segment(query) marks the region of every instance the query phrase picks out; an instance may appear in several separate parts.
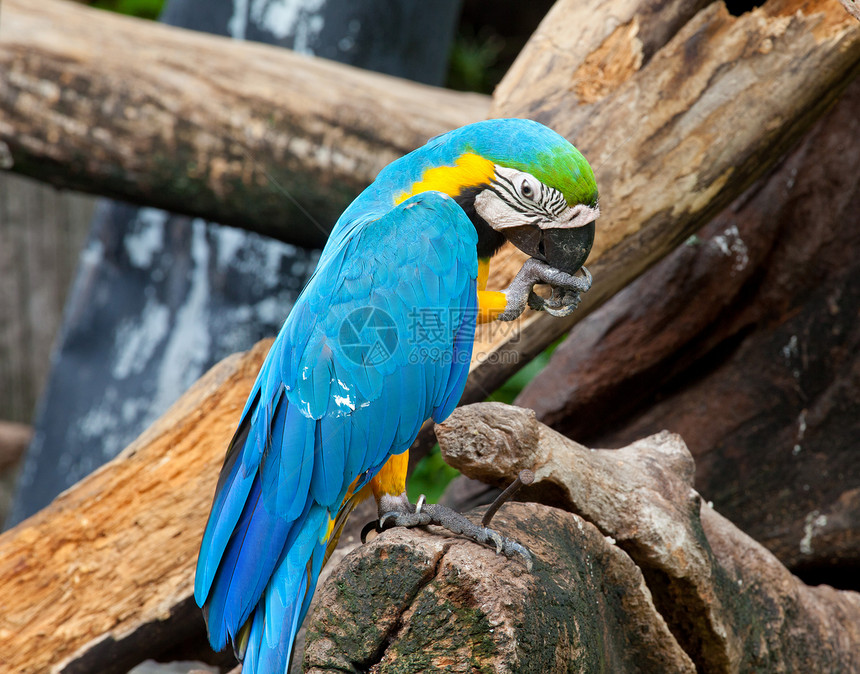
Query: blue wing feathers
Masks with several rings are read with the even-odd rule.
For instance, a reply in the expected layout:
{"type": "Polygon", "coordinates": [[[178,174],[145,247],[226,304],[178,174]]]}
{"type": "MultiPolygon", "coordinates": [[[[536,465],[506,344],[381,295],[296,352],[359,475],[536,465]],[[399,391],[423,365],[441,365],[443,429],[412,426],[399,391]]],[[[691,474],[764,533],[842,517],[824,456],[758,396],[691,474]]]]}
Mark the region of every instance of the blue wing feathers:
{"type": "Polygon", "coordinates": [[[329,408],[331,388],[334,378],[334,372],[331,349],[327,344],[323,344],[315,363],[307,368],[308,378],[308,384],[307,388],[309,397],[308,404],[308,413],[311,418],[318,419],[322,417],[329,408]]]}
{"type": "Polygon", "coordinates": [[[467,305],[460,313],[460,323],[453,342],[453,348],[451,354],[451,367],[449,377],[443,398],[432,413],[433,420],[439,422],[447,418],[459,401],[464,388],[470,365],[473,346],[477,304],[476,295],[476,283],[472,279],[471,288],[462,299],[463,303],[467,305]]]}
{"type": "Polygon", "coordinates": [[[206,605],[206,616],[210,631],[210,639],[223,649],[228,637],[234,637],[249,615],[258,597],[267,584],[277,559],[277,552],[273,556],[272,547],[277,551],[277,540],[285,541],[290,523],[269,514],[260,502],[259,480],[256,480],[242,515],[226,549],[212,587],[211,599],[206,605]]]}
{"type": "Polygon", "coordinates": [[[347,426],[342,416],[334,416],[330,415],[324,417],[317,422],[317,433],[314,449],[314,466],[311,481],[311,494],[316,502],[322,505],[336,509],[343,497],[344,467],[348,445],[348,439],[345,435],[347,431],[347,426]],[[336,447],[339,451],[326,451],[326,448],[336,447]]]}
{"type": "Polygon", "coordinates": [[[460,397],[468,370],[476,314],[477,236],[470,221],[452,199],[437,193],[422,193],[381,216],[339,225],[316,270],[277,337],[256,381],[222,471],[200,553],[195,588],[196,600],[203,605],[213,646],[220,648],[248,622],[245,672],[283,671],[289,662],[293,639],[307,610],[325,554],[329,522],[336,514],[348,487],[360,475],[367,482],[391,454],[408,448],[426,417],[449,413],[460,397]],[[385,350],[362,354],[362,343],[344,343],[343,335],[364,339],[375,332],[385,350]]]}
{"type": "Polygon", "coordinates": [[[422,369],[415,364],[409,364],[401,369],[399,373],[401,394],[404,400],[409,400],[411,404],[402,409],[400,422],[397,429],[397,433],[394,444],[397,452],[400,448],[407,448],[417,434],[421,424],[426,416],[426,387],[424,379],[421,375],[422,369]]]}
{"type": "Polygon", "coordinates": [[[232,440],[218,483],[209,520],[203,537],[195,582],[195,595],[198,605],[202,605],[209,593],[222,554],[226,547],[242,511],[253,482],[254,474],[248,475],[242,469],[242,463],[239,459],[242,448],[248,440],[250,424],[243,422],[232,440]]]}

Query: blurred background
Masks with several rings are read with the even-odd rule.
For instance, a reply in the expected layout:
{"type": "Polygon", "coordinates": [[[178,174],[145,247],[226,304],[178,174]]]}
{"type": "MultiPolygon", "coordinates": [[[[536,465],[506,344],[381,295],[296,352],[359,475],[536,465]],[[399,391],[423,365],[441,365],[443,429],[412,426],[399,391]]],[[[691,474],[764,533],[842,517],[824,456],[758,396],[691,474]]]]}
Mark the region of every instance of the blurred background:
{"type": "MultiPolygon", "coordinates": [[[[696,489],[724,515],[761,542],[806,581],[857,589],[860,567],[860,337],[860,84],[855,71],[843,94],[765,174],[693,236],[532,361],[491,397],[535,409],[540,420],[588,446],[618,447],[666,427],[681,434],[696,459],[696,489]]],[[[7,172],[0,172],[0,522],[17,523],[122,449],[214,362],[277,332],[318,253],[215,224],[58,190],[7,172]],[[115,336],[120,335],[130,351],[110,351],[115,336]]],[[[297,44],[294,33],[275,35],[256,24],[252,11],[236,37],[262,40],[429,83],[490,94],[553,3],[482,2],[453,0],[433,4],[434,20],[383,12],[370,0],[360,4],[392,21],[364,34],[347,21],[337,29],[349,34],[297,44]],[[419,54],[404,40],[384,39],[402,34],[404,25],[418,34],[419,54]]],[[[100,0],[95,7],[227,35],[231,10],[195,9],[194,0],[100,0]]],[[[456,475],[435,452],[420,462],[409,482],[410,494],[435,500],[456,475]]],[[[730,2],[727,11],[738,16],[760,3],[730,2]]],[[[333,0],[305,5],[347,15],[333,0]]]]}
{"type": "MultiPolygon", "coordinates": [[[[249,348],[258,339],[275,334],[316,259],[316,253],[210,223],[199,223],[151,209],[142,209],[56,188],[7,172],[0,172],[0,523],[14,524],[47,504],[55,495],[119,452],[161,413],[203,372],[229,353],[249,348]],[[230,260],[222,271],[210,276],[210,313],[217,308],[219,317],[212,342],[201,348],[200,339],[175,327],[180,310],[197,286],[178,277],[193,268],[192,247],[196,241],[230,260]],[[154,354],[162,369],[179,369],[185,374],[166,384],[154,364],[139,372],[110,353],[113,345],[105,332],[124,330],[131,346],[140,349],[152,341],[151,351],[167,349],[160,321],[166,320],[179,341],[193,342],[186,347],[174,346],[174,356],[154,354]],[[166,227],[173,231],[171,257],[152,255],[166,227]],[[170,306],[167,319],[142,298],[155,295],[170,306]],[[253,253],[270,262],[262,267],[247,264],[253,253]],[[178,284],[180,299],[165,302],[164,295],[178,284]],[[218,288],[218,284],[230,286],[235,298],[218,288]],[[20,485],[12,516],[8,517],[19,481],[20,485]],[[71,293],[78,301],[67,304],[71,293]]],[[[356,34],[363,49],[337,50],[337,39],[323,35],[312,47],[318,55],[458,90],[491,93],[553,2],[546,0],[531,3],[497,2],[491,14],[477,1],[450,0],[430,9],[448,29],[437,28],[424,53],[407,58],[407,46],[384,41],[400,28],[396,24],[377,29],[377,34],[356,34]]],[[[99,0],[85,3],[97,8],[212,32],[223,32],[228,22],[219,18],[218,4],[176,0],[99,0]]],[[[436,498],[455,474],[435,452],[419,467],[410,488],[436,498]]],[[[250,22],[243,32],[245,37],[295,48],[293,35],[275,36],[250,22]]],[[[509,401],[546,359],[545,355],[516,378],[501,397],[509,401]]],[[[324,10],[331,15],[347,13],[330,2],[324,10]]],[[[406,12],[399,17],[402,27],[415,19],[406,12]]],[[[376,3],[365,1],[363,11],[373,14],[376,3]]]]}

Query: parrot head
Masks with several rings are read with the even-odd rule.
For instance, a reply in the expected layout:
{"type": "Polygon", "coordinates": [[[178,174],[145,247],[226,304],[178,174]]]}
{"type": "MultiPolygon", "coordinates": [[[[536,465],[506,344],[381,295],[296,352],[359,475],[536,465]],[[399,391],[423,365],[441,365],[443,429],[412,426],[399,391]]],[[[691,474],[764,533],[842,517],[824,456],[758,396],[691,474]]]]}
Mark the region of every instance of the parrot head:
{"type": "MultiPolygon", "coordinates": [[[[369,199],[378,199],[382,211],[388,211],[392,195],[395,205],[423,191],[438,191],[453,197],[473,222],[478,234],[477,252],[480,259],[490,257],[508,240],[525,253],[571,275],[581,268],[591,249],[595,233],[595,221],[599,214],[596,183],[593,171],[581,153],[561,135],[536,121],[512,118],[486,120],[464,126],[431,139],[427,144],[385,167],[369,190],[369,199]]],[[[341,217],[347,223],[357,217],[366,202],[358,199],[341,217]]]]}
{"type": "Polygon", "coordinates": [[[471,152],[492,164],[492,170],[487,166],[483,181],[462,191],[457,198],[479,231],[479,255],[489,256],[507,240],[525,253],[569,274],[573,274],[582,267],[591,249],[595,234],[595,221],[599,215],[598,196],[594,174],[586,159],[569,141],[550,129],[536,122],[520,119],[497,119],[473,124],[451,133],[457,134],[466,131],[471,138],[467,143],[471,152]]]}

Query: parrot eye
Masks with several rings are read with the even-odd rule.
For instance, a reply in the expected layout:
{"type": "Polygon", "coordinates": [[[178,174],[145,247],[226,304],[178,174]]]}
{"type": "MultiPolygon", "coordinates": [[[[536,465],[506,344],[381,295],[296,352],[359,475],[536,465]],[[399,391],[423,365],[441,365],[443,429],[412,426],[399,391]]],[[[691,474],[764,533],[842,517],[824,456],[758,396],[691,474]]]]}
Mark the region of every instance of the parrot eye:
{"type": "Polygon", "coordinates": [[[524,178],[523,179],[520,185],[520,193],[524,198],[531,199],[535,196],[535,191],[528,179],[524,178]]]}

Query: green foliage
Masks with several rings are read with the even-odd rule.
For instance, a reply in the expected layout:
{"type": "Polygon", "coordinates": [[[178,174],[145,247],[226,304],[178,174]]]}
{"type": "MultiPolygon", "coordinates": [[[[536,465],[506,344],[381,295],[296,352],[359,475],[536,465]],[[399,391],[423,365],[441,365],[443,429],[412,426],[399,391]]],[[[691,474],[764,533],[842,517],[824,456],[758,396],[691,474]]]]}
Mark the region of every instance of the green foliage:
{"type": "Polygon", "coordinates": [[[166,0],[96,0],[90,4],[94,7],[141,18],[154,20],[157,19],[166,0]]]}
{"type": "Polygon", "coordinates": [[[459,471],[447,465],[442,458],[439,447],[438,442],[428,455],[419,461],[409,478],[407,484],[407,493],[413,504],[421,494],[425,495],[428,502],[433,503],[437,502],[443,491],[454,478],[459,475],[459,471]]]}
{"type": "Polygon", "coordinates": [[[504,74],[504,70],[499,60],[505,45],[505,39],[497,33],[485,28],[476,32],[471,26],[461,25],[451,49],[447,82],[447,87],[458,90],[485,93],[491,93],[504,74]]]}
{"type": "MultiPolygon", "coordinates": [[[[425,495],[428,502],[435,503],[452,480],[459,475],[459,471],[447,465],[442,457],[437,443],[428,455],[418,462],[407,483],[407,493],[413,504],[421,494],[425,495]]],[[[527,384],[542,371],[549,361],[553,352],[566,336],[562,336],[510,378],[496,391],[487,398],[488,401],[501,402],[511,404],[527,384]]]]}

